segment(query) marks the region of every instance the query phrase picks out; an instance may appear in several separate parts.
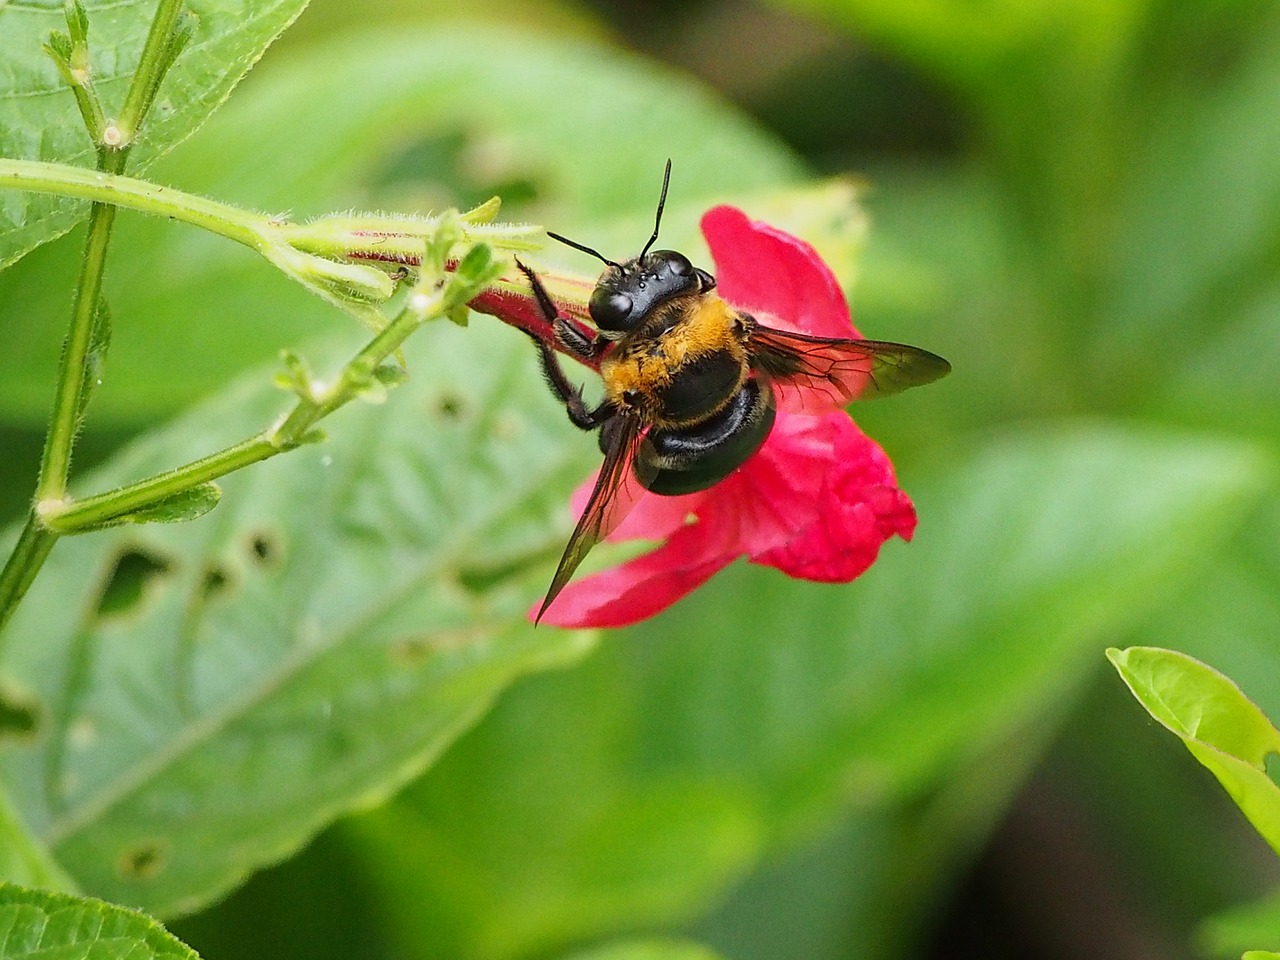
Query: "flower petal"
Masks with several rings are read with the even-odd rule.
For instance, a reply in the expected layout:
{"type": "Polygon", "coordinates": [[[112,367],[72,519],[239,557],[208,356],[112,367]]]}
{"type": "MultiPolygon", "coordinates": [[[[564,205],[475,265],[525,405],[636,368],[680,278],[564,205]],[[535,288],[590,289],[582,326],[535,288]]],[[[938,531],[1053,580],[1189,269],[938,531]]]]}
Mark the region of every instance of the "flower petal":
{"type": "MultiPolygon", "coordinates": [[[[645,491],[636,499],[617,528],[605,538],[609,542],[624,542],[637,539],[663,540],[685,526],[690,515],[696,515],[699,506],[706,495],[705,491],[681,496],[659,496],[645,491]]],[[[580,517],[585,510],[599,473],[597,469],[571,494],[570,507],[574,518],[580,517]]]]}
{"type": "MultiPolygon", "coordinates": [[[[542,622],[570,628],[627,626],[655,615],[691,592],[735,559],[737,553],[717,550],[718,537],[708,537],[699,523],[683,528],[660,547],[616,567],[570,582],[546,611],[542,622]]],[[[531,620],[540,605],[535,604],[529,612],[531,620]]]]}
{"type": "Polygon", "coordinates": [[[909,498],[898,488],[888,456],[844,415],[837,414],[822,418],[829,428],[830,468],[822,478],[821,489],[811,496],[814,513],[811,522],[793,529],[789,542],[751,556],[752,562],[773,566],[792,576],[822,582],[848,582],[863,573],[875,559],[882,543],[895,534],[908,541],[914,533],[917,515],[909,498]]]}
{"type": "Polygon", "coordinates": [[[854,339],[860,336],[852,324],[848,304],[837,279],[809,243],[762,222],[750,220],[741,210],[730,206],[716,206],[704,215],[700,225],[715,261],[718,292],[727,302],[748,312],[768,314],[767,325],[817,336],[854,339]]]}

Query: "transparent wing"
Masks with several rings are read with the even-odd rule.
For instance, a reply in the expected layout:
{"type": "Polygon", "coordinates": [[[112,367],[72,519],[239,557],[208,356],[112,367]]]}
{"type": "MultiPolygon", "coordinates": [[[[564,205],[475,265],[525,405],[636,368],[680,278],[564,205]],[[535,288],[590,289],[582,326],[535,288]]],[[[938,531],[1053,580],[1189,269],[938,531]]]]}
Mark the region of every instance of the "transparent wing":
{"type": "Polygon", "coordinates": [[[643,435],[640,422],[636,417],[619,414],[602,426],[601,443],[605,450],[605,457],[586,506],[569,540],[535,621],[539,621],[591,549],[616,529],[645,491],[636,474],[636,452],[643,435]]]}
{"type": "Polygon", "coordinates": [[[792,412],[819,414],[846,406],[850,401],[892,395],[908,388],[929,383],[946,375],[952,369],[946,360],[923,349],[896,343],[868,340],[823,338],[758,326],[751,331],[749,345],[753,368],[763,373],[772,381],[780,408],[792,412]]]}

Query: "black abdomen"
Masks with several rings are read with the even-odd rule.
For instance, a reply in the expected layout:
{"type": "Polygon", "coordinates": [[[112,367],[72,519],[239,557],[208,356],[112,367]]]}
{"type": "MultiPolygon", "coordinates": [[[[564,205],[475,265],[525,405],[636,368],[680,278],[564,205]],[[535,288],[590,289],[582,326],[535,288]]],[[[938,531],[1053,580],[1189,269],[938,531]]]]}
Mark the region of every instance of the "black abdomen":
{"type": "Polygon", "coordinates": [[[652,391],[662,420],[682,425],[701,421],[720,410],[739,388],[744,373],[742,361],[727,349],[703,354],[679,368],[667,384],[652,391]]]}
{"type": "Polygon", "coordinates": [[[656,494],[673,496],[707,489],[727,477],[761,446],[772,428],[776,414],[771,388],[754,380],[748,380],[723,409],[695,426],[650,430],[637,452],[637,474],[645,488],[656,494]]]}

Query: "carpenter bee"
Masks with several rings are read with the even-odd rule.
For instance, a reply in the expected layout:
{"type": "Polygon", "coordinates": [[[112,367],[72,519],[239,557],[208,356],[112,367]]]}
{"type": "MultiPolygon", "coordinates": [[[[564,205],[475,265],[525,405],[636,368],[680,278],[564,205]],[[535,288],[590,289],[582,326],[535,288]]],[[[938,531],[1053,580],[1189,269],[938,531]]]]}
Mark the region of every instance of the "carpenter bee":
{"type": "Polygon", "coordinates": [[[855,400],[888,395],[944,377],[951,369],[945,359],[913,346],[872,340],[824,338],[770,328],[717,296],[715,278],[676,250],[651,250],[658,238],[672,165],[668,160],[651,236],[637,257],[620,263],[559,234],[547,232],[553,239],[598,258],[606,265],[589,299],[589,314],[596,330],[588,331],[562,316],[536,273],[517,260],[558,343],[567,353],[599,368],[605,398],[592,408],[564,372],[552,346],[536,338],[546,379],[574,426],[597,433],[604,460],[588,502],[567,545],[537,617],[544,614],[591,548],[614,530],[645,491],[671,496],[705,490],[726,478],[760,448],[772,429],[777,409],[820,415],[855,400]]]}

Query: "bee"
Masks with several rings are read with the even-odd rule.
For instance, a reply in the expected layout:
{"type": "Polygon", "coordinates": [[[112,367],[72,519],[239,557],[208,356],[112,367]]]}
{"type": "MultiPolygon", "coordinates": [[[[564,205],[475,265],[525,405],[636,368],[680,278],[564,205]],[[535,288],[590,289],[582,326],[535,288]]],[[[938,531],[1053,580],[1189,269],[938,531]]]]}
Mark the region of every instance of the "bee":
{"type": "Polygon", "coordinates": [[[567,544],[536,619],[540,620],[592,547],[613,531],[645,492],[673,496],[705,490],[725,479],[761,447],[774,425],[777,409],[819,415],[858,399],[885,396],[941,378],[951,370],[947,360],[914,346],[871,340],[824,338],[770,328],[717,296],[715,277],[675,250],[651,249],[657,241],[671,173],[668,159],[652,235],[637,257],[619,263],[595,250],[548,230],[551,238],[593,256],[606,264],[589,299],[589,314],[595,330],[589,332],[562,316],[536,273],[517,260],[559,345],[570,355],[598,367],[604,390],[603,401],[591,407],[563,370],[553,346],[535,337],[546,381],[566,409],[570,421],[584,431],[596,431],[604,459],[589,500],[567,544]]]}

